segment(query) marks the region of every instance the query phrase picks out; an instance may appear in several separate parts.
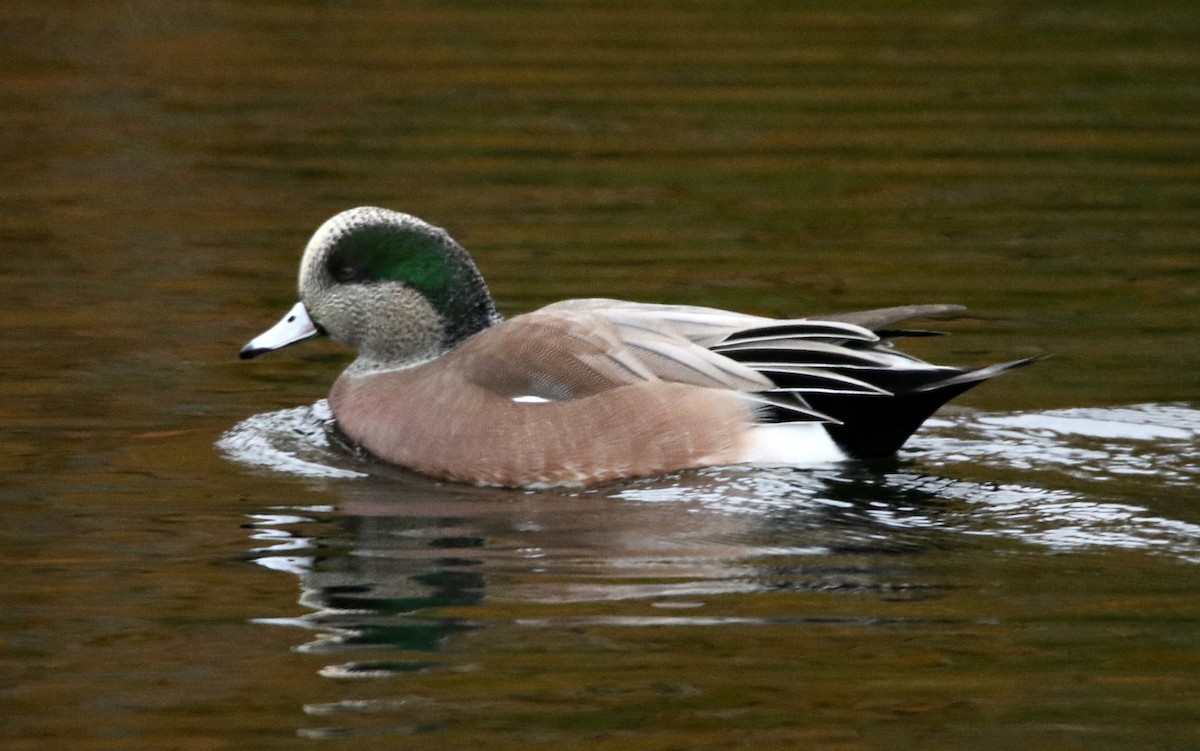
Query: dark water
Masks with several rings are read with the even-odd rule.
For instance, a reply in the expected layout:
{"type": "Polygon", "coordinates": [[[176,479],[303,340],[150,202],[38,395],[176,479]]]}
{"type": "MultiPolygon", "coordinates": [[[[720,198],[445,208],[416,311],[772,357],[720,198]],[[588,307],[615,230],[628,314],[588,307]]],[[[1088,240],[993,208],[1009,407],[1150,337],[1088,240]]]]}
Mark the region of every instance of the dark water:
{"type": "Polygon", "coordinates": [[[13,0],[0,16],[0,279],[4,280],[0,524],[0,736],[8,749],[540,748],[651,749],[1200,748],[1200,509],[1197,505],[1200,361],[1200,11],[1191,3],[995,3],[473,2],[353,3],[136,0],[58,5],[13,0]],[[964,365],[1053,352],[1054,358],[974,392],[928,426],[893,465],[809,471],[720,468],[575,492],[518,493],[447,485],[353,459],[326,444],[320,401],[348,355],[331,343],[309,344],[247,365],[234,354],[293,302],[295,265],[308,234],[331,213],[357,204],[389,205],[445,226],[471,249],[508,314],[567,296],[599,295],[793,314],[915,302],[962,302],[976,311],[918,353],[964,365]]]}

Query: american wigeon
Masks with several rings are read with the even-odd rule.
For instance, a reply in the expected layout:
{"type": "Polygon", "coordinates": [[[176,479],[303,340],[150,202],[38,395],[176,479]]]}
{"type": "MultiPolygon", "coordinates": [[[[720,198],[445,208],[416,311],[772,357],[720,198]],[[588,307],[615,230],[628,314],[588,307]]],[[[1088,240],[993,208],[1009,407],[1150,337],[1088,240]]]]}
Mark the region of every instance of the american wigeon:
{"type": "Polygon", "coordinates": [[[892,338],[923,333],[886,328],[900,321],[962,310],[954,305],[917,305],[802,319],[779,320],[710,308],[591,299],[567,300],[507,320],[502,317],[470,255],[444,231],[410,215],[371,206],[347,210],[326,221],[308,242],[299,271],[300,300],[282,320],[240,350],[246,359],[322,333],[357,349],[359,355],[334,383],[328,402],[343,435],[381,459],[440,478],[500,486],[579,485],[705,466],[745,463],[808,464],[891,455],[941,404],[978,383],[1032,360],[1019,360],[971,370],[926,363],[892,348],[892,338]]]}

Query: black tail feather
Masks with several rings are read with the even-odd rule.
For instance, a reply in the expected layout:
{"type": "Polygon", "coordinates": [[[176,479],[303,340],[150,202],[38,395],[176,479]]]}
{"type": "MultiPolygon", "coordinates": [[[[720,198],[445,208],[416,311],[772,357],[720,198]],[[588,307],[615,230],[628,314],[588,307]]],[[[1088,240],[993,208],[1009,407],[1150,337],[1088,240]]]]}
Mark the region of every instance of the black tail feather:
{"type": "Polygon", "coordinates": [[[826,424],[825,428],[836,443],[851,456],[857,458],[878,458],[894,454],[921,425],[942,405],[980,383],[1010,370],[1029,364],[1041,358],[1027,358],[971,370],[959,371],[947,376],[944,369],[937,374],[943,376],[930,382],[895,391],[892,396],[869,396],[830,394],[804,394],[805,401],[815,410],[836,418],[840,424],[826,424]]]}
{"type": "Polygon", "coordinates": [[[757,406],[763,422],[820,421],[834,441],[852,458],[877,458],[894,454],[930,415],[949,400],[988,379],[1042,358],[1029,358],[972,369],[933,365],[891,347],[894,338],[935,336],[939,332],[891,327],[906,319],[962,312],[959,306],[929,305],[891,308],[842,315],[830,320],[796,320],[735,332],[710,348],[770,379],[775,388],[758,394],[757,406]]]}

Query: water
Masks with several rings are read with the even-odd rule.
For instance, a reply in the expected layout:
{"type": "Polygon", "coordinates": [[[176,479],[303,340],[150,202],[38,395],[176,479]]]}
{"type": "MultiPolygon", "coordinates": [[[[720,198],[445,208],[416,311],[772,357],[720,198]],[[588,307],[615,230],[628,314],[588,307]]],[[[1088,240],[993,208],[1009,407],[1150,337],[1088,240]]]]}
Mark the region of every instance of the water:
{"type": "Polygon", "coordinates": [[[1196,748],[1200,730],[1197,467],[1200,187],[1199,13],[1187,3],[1122,4],[846,3],[353,3],[136,0],[50,8],[17,0],[0,23],[0,276],[5,286],[0,558],[6,564],[0,618],[0,732],[5,748],[479,748],[1196,748]],[[241,364],[235,351],[293,303],[295,264],[309,232],[335,211],[358,204],[389,205],[445,226],[473,252],[506,314],[564,297],[594,295],[719,306],[776,316],[916,302],[964,302],[974,316],[943,325],[952,337],[914,342],[918,355],[967,365],[1049,353],[1053,358],[979,388],[933,420],[894,462],[815,470],[717,468],[578,491],[511,492],[450,485],[358,459],[329,442],[321,401],[348,354],[324,341],[241,364]]]}

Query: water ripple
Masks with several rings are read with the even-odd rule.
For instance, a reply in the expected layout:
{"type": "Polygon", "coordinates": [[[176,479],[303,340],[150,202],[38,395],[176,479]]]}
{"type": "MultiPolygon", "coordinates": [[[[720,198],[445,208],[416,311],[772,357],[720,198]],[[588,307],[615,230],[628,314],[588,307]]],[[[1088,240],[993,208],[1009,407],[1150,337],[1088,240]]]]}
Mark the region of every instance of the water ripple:
{"type": "MultiPolygon", "coordinates": [[[[904,545],[904,534],[934,529],[966,535],[1006,537],[1056,551],[1104,547],[1166,553],[1188,561],[1200,560],[1200,525],[1156,514],[1125,497],[1132,486],[1139,498],[1159,492],[1190,493],[1200,478],[1200,412],[1185,404],[1149,404],[1114,408],[1088,408],[1004,414],[953,412],[928,422],[892,469],[864,468],[856,465],[818,470],[722,467],[577,491],[540,494],[557,505],[571,498],[601,498],[639,504],[670,504],[685,512],[723,515],[786,516],[790,522],[822,526],[830,516],[843,520],[837,534],[811,545],[809,554],[822,555],[833,547],[904,545]],[[852,518],[862,519],[859,525],[843,523],[852,518]]],[[[313,406],[257,415],[228,430],[217,445],[233,461],[303,477],[356,478],[393,473],[395,469],[365,462],[334,445],[328,407],[321,401],[313,406]]],[[[269,529],[287,522],[261,517],[257,523],[263,565],[300,572],[304,565],[297,553],[310,543],[304,538],[276,539],[269,529]]],[[[408,489],[416,493],[515,498],[538,494],[431,484],[408,489]]],[[[540,522],[535,518],[514,521],[530,536],[538,533],[540,522]]],[[[528,560],[542,554],[535,548],[506,552],[528,560]]],[[[704,528],[710,542],[720,536],[710,528],[704,528]]],[[[605,565],[615,566],[622,556],[612,556],[605,565]]],[[[605,597],[625,596],[610,587],[605,597]]],[[[724,582],[735,589],[754,585],[724,582]]],[[[650,587],[660,595],[672,587],[650,587]]]]}

